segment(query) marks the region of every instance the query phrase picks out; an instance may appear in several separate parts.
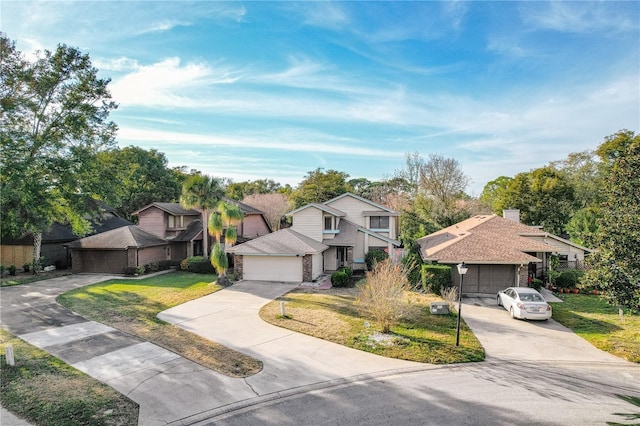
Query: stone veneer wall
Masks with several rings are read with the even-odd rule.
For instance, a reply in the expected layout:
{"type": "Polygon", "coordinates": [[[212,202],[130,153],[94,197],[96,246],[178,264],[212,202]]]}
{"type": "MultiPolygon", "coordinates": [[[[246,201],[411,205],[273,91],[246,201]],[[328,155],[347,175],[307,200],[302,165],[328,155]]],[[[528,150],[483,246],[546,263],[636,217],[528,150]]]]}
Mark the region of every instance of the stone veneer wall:
{"type": "Polygon", "coordinates": [[[305,282],[312,281],[313,277],[311,276],[313,275],[312,270],[312,255],[308,254],[306,254],[303,258],[303,274],[302,278],[303,282],[305,282]]]}
{"type": "Polygon", "coordinates": [[[235,255],[234,253],[233,258],[234,266],[234,270],[237,279],[243,279],[243,256],[235,255]]]}

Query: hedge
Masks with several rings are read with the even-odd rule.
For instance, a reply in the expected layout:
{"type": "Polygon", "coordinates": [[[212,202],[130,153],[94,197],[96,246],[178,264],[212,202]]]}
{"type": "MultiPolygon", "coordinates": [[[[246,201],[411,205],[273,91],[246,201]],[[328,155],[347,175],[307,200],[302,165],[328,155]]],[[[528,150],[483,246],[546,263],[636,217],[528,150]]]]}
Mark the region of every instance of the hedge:
{"type": "Polygon", "coordinates": [[[373,268],[373,265],[378,262],[382,261],[388,258],[388,254],[382,250],[374,249],[368,251],[365,256],[365,261],[367,268],[370,272],[373,268]]]}
{"type": "Polygon", "coordinates": [[[350,279],[348,274],[343,270],[338,270],[331,275],[331,282],[334,287],[346,287],[349,285],[350,279]]]}
{"type": "Polygon", "coordinates": [[[446,265],[430,264],[423,264],[421,270],[422,285],[424,291],[438,295],[440,295],[442,290],[451,287],[452,283],[451,278],[451,267],[446,265]]]}

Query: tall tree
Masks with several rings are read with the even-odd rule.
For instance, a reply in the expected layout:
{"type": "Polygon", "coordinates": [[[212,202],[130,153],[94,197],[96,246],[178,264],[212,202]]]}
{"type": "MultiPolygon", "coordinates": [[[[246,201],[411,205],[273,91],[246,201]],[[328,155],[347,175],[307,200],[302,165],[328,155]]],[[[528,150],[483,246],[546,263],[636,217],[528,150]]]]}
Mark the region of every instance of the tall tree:
{"type": "MultiPolygon", "coordinates": [[[[586,278],[589,283],[603,290],[605,298],[612,304],[619,306],[621,315],[624,307],[636,312],[640,311],[640,239],[640,169],[640,135],[630,134],[631,143],[616,151],[615,159],[612,160],[612,167],[603,190],[606,201],[601,205],[602,218],[596,239],[599,244],[597,252],[592,255],[591,263],[592,269],[587,272],[586,278]]],[[[605,148],[612,138],[608,138],[603,145],[605,148]]]]}
{"type": "Polygon", "coordinates": [[[86,215],[97,210],[97,204],[93,197],[101,185],[96,172],[96,154],[114,144],[116,124],[108,120],[110,112],[116,107],[107,88],[109,80],[97,78],[97,69],[92,66],[89,56],[77,49],[62,44],[54,51],[45,50],[34,62],[25,61],[12,41],[0,32],[1,92],[0,138],[2,145],[2,158],[0,167],[2,234],[15,237],[30,235],[34,238],[34,260],[39,261],[42,234],[54,221],[69,223],[76,234],[82,235],[91,229],[86,215]]]}
{"type": "Polygon", "coordinates": [[[287,196],[277,193],[272,194],[253,194],[246,197],[241,202],[263,211],[271,230],[276,231],[280,229],[283,217],[287,212],[291,210],[291,205],[287,196]]]}
{"type": "Polygon", "coordinates": [[[433,201],[433,211],[437,222],[444,227],[452,225],[458,221],[464,219],[469,216],[460,207],[458,201],[465,198],[465,190],[471,180],[462,170],[458,161],[452,158],[446,158],[437,154],[431,154],[428,160],[422,168],[420,176],[420,184],[421,188],[433,201]]]}
{"type": "Polygon", "coordinates": [[[186,208],[196,208],[201,211],[201,215],[203,227],[203,251],[204,257],[208,257],[208,210],[216,207],[224,193],[219,179],[200,174],[194,174],[186,179],[183,185],[179,203],[186,208]]]}
{"type": "Polygon", "coordinates": [[[188,175],[179,168],[175,169],[168,168],[168,161],[165,154],[154,149],[146,150],[140,147],[131,146],[107,151],[98,154],[98,160],[103,168],[101,175],[105,181],[110,181],[111,185],[104,185],[105,192],[101,195],[102,199],[117,210],[121,216],[132,219],[131,213],[153,202],[176,202],[180,199],[182,184],[188,175]]]}
{"type": "Polygon", "coordinates": [[[519,173],[509,182],[502,198],[497,204],[499,210],[511,208],[516,208],[520,210],[522,222],[528,225],[541,226],[545,231],[559,235],[564,233],[566,225],[575,210],[574,189],[566,175],[550,166],[546,166],[529,172],[519,173]]]}
{"type": "Polygon", "coordinates": [[[334,170],[323,171],[323,169],[319,168],[309,172],[305,178],[292,193],[290,198],[296,208],[311,203],[322,203],[352,190],[350,186],[347,182],[348,174],[334,170]]]}
{"type": "Polygon", "coordinates": [[[504,199],[507,188],[512,178],[505,176],[501,176],[487,183],[484,187],[480,198],[480,202],[487,207],[494,213],[498,215],[502,215],[503,204],[502,200],[504,199]]]}
{"type": "Polygon", "coordinates": [[[226,197],[236,200],[241,200],[246,197],[253,194],[267,194],[276,193],[284,188],[281,184],[271,179],[259,179],[254,181],[234,182],[229,183],[226,188],[226,197]]]}

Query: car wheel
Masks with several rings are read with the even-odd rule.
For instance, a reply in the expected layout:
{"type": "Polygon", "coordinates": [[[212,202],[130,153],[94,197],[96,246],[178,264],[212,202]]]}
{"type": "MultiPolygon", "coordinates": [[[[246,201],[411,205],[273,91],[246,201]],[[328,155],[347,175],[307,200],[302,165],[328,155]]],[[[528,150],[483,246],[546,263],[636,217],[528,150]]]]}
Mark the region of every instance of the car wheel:
{"type": "Polygon", "coordinates": [[[511,307],[509,311],[510,313],[511,318],[514,319],[515,319],[515,315],[513,307],[511,307]]]}
{"type": "Polygon", "coordinates": [[[499,296],[497,298],[497,304],[498,306],[502,306],[501,300],[499,296]]]}

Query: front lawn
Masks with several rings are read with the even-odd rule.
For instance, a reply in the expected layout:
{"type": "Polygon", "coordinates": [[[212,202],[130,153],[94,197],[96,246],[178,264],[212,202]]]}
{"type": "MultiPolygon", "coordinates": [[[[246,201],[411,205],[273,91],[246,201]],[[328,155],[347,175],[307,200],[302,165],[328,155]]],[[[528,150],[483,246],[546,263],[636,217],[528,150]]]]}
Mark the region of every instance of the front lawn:
{"type": "Polygon", "coordinates": [[[561,294],[557,296],[565,302],[553,304],[553,318],[598,348],[619,357],[635,363],[640,363],[640,315],[626,312],[622,320],[620,320],[617,307],[608,304],[598,296],[578,294],[561,294]]]}
{"type": "Polygon", "coordinates": [[[260,310],[260,317],[268,323],[350,347],[388,357],[427,363],[442,364],[482,361],[485,355],[482,346],[468,327],[462,321],[459,347],[455,347],[456,329],[456,315],[430,315],[430,301],[442,301],[439,297],[412,292],[405,292],[406,311],[398,325],[391,328],[391,333],[385,336],[377,332],[376,324],[362,317],[354,307],[356,288],[335,288],[330,290],[297,289],[266,305],[260,310]],[[281,317],[280,304],[281,300],[285,302],[286,317],[281,317]]]}
{"type": "Polygon", "coordinates": [[[0,362],[2,366],[0,370],[0,400],[3,406],[18,415],[37,425],[49,425],[53,426],[70,425],[138,425],[138,405],[112,388],[85,374],[58,359],[12,335],[4,330],[0,329],[0,362]],[[6,366],[5,347],[10,344],[14,347],[15,366],[6,366]]]}
{"type": "Polygon", "coordinates": [[[212,293],[222,288],[215,284],[216,275],[197,274],[186,272],[173,272],[142,279],[121,279],[111,280],[76,289],[58,296],[57,302],[89,319],[105,324],[153,343],[209,368],[231,377],[245,377],[258,373],[262,368],[262,363],[258,360],[158,319],[157,313],[175,306],[212,293]]]}

